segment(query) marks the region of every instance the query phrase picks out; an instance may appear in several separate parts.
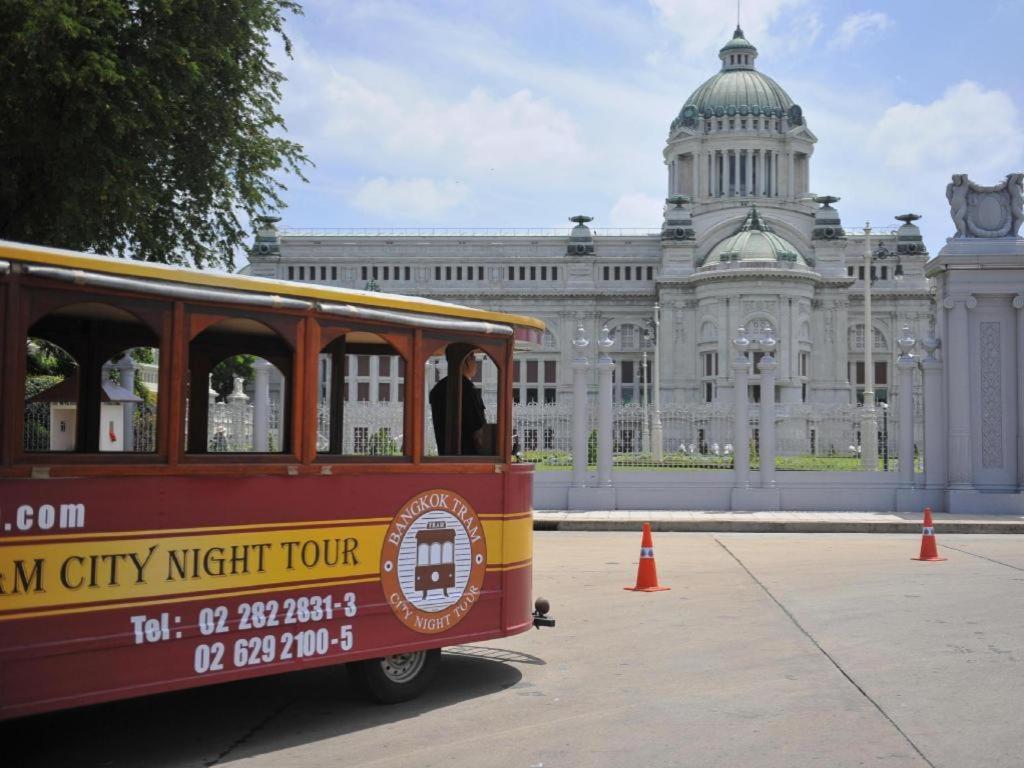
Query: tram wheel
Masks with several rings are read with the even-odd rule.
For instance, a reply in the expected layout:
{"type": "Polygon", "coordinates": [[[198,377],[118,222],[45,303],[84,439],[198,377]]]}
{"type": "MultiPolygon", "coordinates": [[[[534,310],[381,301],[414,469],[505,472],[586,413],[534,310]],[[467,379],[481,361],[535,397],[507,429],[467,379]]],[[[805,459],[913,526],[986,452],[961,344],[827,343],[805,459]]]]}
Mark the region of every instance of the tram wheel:
{"type": "Polygon", "coordinates": [[[441,649],[431,649],[349,663],[348,667],[350,676],[355,684],[363,693],[379,703],[390,704],[406,701],[416,697],[422,693],[432,680],[440,663],[441,649]]]}

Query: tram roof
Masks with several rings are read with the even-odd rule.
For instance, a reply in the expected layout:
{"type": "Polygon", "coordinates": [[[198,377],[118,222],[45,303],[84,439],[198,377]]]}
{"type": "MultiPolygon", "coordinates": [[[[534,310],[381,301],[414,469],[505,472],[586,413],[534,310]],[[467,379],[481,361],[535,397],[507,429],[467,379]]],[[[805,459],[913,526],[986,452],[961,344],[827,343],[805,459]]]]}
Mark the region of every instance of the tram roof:
{"type": "MultiPolygon", "coordinates": [[[[544,321],[528,316],[483,310],[426,298],[301,283],[259,277],[202,271],[190,268],[144,262],[0,240],[0,259],[134,278],[285,297],[327,301],[342,301],[369,307],[437,315],[518,326],[544,331],[544,321]]],[[[230,301],[230,295],[226,295],[223,300],[230,301]]]]}

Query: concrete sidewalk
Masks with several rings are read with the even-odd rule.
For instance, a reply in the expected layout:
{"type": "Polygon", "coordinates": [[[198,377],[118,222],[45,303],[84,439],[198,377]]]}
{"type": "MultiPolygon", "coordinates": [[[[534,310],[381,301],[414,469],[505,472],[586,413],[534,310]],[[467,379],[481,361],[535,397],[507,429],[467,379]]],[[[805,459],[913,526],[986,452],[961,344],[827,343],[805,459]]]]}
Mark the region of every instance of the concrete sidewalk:
{"type": "MultiPolygon", "coordinates": [[[[694,532],[872,533],[921,533],[923,517],[919,514],[856,512],[716,512],[684,511],[581,511],[538,510],[534,514],[534,529],[548,531],[603,531],[616,530],[639,531],[644,522],[650,522],[654,531],[694,532]]],[[[1024,516],[1010,515],[994,516],[956,516],[945,514],[934,514],[935,533],[984,534],[1024,534],[1024,516]]]]}

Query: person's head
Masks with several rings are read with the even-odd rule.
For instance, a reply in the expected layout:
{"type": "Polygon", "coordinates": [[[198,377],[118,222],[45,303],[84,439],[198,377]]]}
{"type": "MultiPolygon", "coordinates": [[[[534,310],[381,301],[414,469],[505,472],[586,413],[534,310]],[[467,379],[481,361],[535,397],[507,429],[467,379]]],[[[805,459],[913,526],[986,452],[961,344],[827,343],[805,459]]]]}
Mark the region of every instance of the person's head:
{"type": "Polygon", "coordinates": [[[475,352],[471,352],[464,360],[462,368],[463,376],[468,379],[472,380],[476,375],[478,366],[476,358],[475,352]]]}

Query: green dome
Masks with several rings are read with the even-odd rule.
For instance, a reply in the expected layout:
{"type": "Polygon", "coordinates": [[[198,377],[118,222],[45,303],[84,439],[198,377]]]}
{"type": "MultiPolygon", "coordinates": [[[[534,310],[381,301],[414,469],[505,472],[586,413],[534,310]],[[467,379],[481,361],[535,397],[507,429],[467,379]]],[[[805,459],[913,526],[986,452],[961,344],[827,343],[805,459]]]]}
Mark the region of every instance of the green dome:
{"type": "Polygon", "coordinates": [[[783,117],[795,103],[782,87],[771,78],[753,69],[734,69],[719,72],[697,88],[686,101],[685,109],[691,106],[695,108],[697,114],[705,117],[750,114],[783,117]]]}
{"type": "Polygon", "coordinates": [[[719,56],[722,61],[722,69],[696,89],[689,97],[672,125],[673,129],[681,125],[693,127],[699,117],[763,116],[777,118],[788,117],[791,126],[802,124],[802,112],[785,90],[773,79],[757,71],[754,63],[757,57],[757,50],[745,37],[738,27],[733,37],[721,50],[719,56]]]}
{"type": "Polygon", "coordinates": [[[753,266],[760,264],[766,266],[780,262],[806,267],[810,266],[807,261],[790,242],[770,231],[758,213],[756,208],[752,208],[739,230],[733,235],[725,239],[713,248],[700,266],[705,267],[726,263],[746,262],[753,266]]]}

